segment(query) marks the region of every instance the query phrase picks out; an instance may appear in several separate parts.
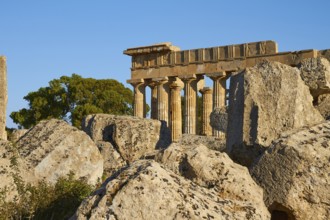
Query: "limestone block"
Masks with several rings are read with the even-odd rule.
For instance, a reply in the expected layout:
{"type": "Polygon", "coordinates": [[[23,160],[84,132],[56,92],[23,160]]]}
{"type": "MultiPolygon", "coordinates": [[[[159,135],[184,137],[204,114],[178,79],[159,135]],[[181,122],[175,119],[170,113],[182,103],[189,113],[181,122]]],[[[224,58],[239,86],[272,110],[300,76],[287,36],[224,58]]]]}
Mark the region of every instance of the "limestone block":
{"type": "Polygon", "coordinates": [[[210,116],[210,120],[211,126],[215,131],[220,132],[225,134],[227,132],[228,116],[227,110],[226,107],[220,107],[222,108],[217,108],[213,109],[213,110],[210,116]]]}
{"type": "Polygon", "coordinates": [[[96,184],[102,176],[103,170],[103,159],[96,145],[85,132],[81,131],[65,122],[60,120],[53,119],[48,121],[42,121],[30,130],[16,143],[20,156],[25,162],[29,170],[33,171],[33,176],[28,180],[33,182],[44,179],[48,182],[55,183],[59,177],[68,175],[72,171],[76,178],[85,178],[89,184],[96,184]]]}
{"type": "Polygon", "coordinates": [[[317,102],[315,105],[315,107],[321,114],[326,120],[330,120],[330,94],[323,94],[318,97],[317,102]]]}
{"type": "Polygon", "coordinates": [[[103,184],[101,188],[84,201],[71,219],[136,219],[160,219],[164,220],[171,219],[248,219],[254,220],[261,219],[269,219],[269,213],[264,214],[245,202],[223,198],[219,192],[212,188],[208,189],[200,186],[166,169],[156,162],[141,160],[133,163],[129,168],[124,170],[117,176],[109,179],[103,184]]]}
{"type": "Polygon", "coordinates": [[[7,93],[7,73],[6,62],[6,58],[2,56],[0,56],[0,140],[7,140],[7,134],[5,129],[6,123],[6,111],[8,98],[7,93]]]}
{"type": "Polygon", "coordinates": [[[271,211],[275,210],[285,212],[292,219],[302,220],[309,219],[330,219],[330,180],[329,176],[330,170],[329,160],[330,156],[330,122],[328,121],[323,123],[310,127],[295,130],[283,133],[281,137],[273,142],[273,143],[251,169],[251,174],[257,182],[264,190],[264,196],[265,204],[269,207],[271,211]]]}
{"type": "Polygon", "coordinates": [[[315,100],[318,96],[323,94],[330,93],[330,64],[328,60],[324,58],[319,57],[317,58],[311,58],[303,60],[298,66],[299,69],[301,73],[301,76],[305,83],[309,88],[314,99],[315,100]]]}
{"type": "Polygon", "coordinates": [[[247,168],[233,162],[226,153],[222,153],[208,149],[206,146],[199,144],[184,145],[178,144],[171,144],[164,152],[161,162],[167,167],[177,174],[182,176],[192,181],[200,186],[208,188],[213,188],[220,193],[222,199],[229,199],[244,202],[249,206],[255,207],[258,213],[263,216],[267,216],[268,212],[263,200],[263,189],[257,185],[251,177],[247,168]]]}
{"type": "Polygon", "coordinates": [[[227,138],[227,150],[233,159],[245,165],[250,165],[254,159],[262,153],[265,147],[269,146],[273,140],[277,139],[284,131],[311,125],[320,122],[324,120],[318,111],[313,107],[312,100],[309,89],[301,78],[299,70],[295,68],[276,62],[272,62],[264,61],[255,66],[235,75],[231,77],[229,107],[227,138]]]}
{"type": "Polygon", "coordinates": [[[153,151],[157,148],[160,148],[168,146],[170,141],[170,133],[168,133],[161,122],[157,120],[145,119],[129,116],[119,116],[103,114],[97,114],[95,115],[90,115],[85,118],[83,122],[82,128],[95,142],[102,141],[110,142],[125,161],[130,162],[139,158],[145,153],[153,151]]]}

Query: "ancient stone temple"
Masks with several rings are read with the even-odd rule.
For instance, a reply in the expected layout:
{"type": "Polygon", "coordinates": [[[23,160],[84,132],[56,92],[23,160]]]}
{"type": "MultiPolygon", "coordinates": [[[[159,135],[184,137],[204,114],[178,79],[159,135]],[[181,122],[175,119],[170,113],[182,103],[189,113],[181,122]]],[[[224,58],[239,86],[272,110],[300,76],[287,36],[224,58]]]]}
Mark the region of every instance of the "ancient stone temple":
{"type": "Polygon", "coordinates": [[[8,100],[7,93],[7,81],[6,70],[7,72],[6,65],[6,59],[4,56],[0,56],[0,140],[7,140],[7,136],[5,128],[6,124],[6,116],[7,98],[8,100]]]}
{"type": "Polygon", "coordinates": [[[172,132],[172,141],[178,140],[182,134],[182,126],[184,133],[192,134],[196,134],[197,122],[197,104],[196,100],[200,91],[203,96],[203,127],[202,131],[203,135],[224,136],[210,127],[210,121],[209,116],[213,109],[226,106],[226,81],[233,73],[252,66],[265,59],[272,61],[277,61],[289,65],[294,66],[301,62],[301,59],[317,57],[320,51],[314,50],[307,50],[291,52],[284,52],[278,53],[277,43],[273,41],[263,41],[258,42],[241,44],[189,50],[181,50],[170,43],[162,43],[144,47],[130,48],[124,51],[124,54],[132,56],[131,79],[126,81],[134,86],[134,115],[140,117],[146,117],[146,87],[150,87],[151,91],[151,118],[161,120],[165,122],[172,132]],[[204,88],[204,77],[209,77],[213,82],[213,88],[204,88]],[[179,106],[181,101],[181,90],[184,90],[184,112],[181,116],[181,106],[179,106]]]}

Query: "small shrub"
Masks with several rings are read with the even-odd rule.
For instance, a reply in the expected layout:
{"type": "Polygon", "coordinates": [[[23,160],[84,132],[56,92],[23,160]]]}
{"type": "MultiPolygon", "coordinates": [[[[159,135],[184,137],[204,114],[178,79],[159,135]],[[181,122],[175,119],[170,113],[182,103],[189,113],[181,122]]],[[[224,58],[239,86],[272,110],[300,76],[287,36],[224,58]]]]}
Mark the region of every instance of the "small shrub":
{"type": "MultiPolygon", "coordinates": [[[[67,219],[71,217],[84,198],[85,198],[93,191],[93,187],[87,184],[86,181],[80,180],[76,180],[73,178],[74,174],[70,174],[65,178],[60,178],[55,185],[50,185],[43,181],[39,182],[35,187],[29,184],[23,186],[19,191],[19,198],[17,198],[11,202],[5,202],[3,198],[0,201],[0,220],[9,219],[32,219],[41,220],[48,219],[52,220],[63,219],[67,219]]],[[[0,195],[5,194],[3,191],[0,195]]]]}

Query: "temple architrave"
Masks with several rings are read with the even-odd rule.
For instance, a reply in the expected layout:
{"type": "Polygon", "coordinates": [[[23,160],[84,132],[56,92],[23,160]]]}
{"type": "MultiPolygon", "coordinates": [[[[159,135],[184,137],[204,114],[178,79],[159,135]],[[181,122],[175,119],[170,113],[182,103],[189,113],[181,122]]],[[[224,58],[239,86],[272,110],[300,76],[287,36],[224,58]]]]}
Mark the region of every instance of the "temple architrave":
{"type": "Polygon", "coordinates": [[[134,88],[134,115],[140,117],[146,117],[146,87],[150,87],[151,91],[151,118],[164,121],[171,130],[172,134],[172,141],[177,141],[182,135],[182,125],[186,134],[196,134],[197,126],[197,102],[198,92],[201,92],[203,99],[203,127],[202,132],[204,135],[222,137],[224,134],[211,128],[210,123],[210,115],[213,109],[226,106],[226,81],[233,73],[255,65],[262,60],[277,61],[291,66],[295,66],[300,63],[302,59],[317,57],[320,51],[315,50],[307,50],[291,52],[283,52],[279,53],[277,43],[273,41],[262,41],[258,42],[241,44],[189,50],[182,50],[178,47],[174,46],[170,43],[162,43],[149,46],[130,48],[124,51],[124,54],[132,56],[131,79],[127,80],[134,88]],[[212,78],[213,84],[212,88],[204,88],[204,77],[212,78]],[[181,116],[181,90],[184,90],[184,114],[181,116]]]}

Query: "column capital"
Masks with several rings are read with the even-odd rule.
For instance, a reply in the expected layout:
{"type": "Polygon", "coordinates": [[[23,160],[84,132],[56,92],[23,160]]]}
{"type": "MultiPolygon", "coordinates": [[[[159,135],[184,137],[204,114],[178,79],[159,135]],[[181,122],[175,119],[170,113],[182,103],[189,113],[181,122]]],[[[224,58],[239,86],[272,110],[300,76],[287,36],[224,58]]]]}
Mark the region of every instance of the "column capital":
{"type": "Polygon", "coordinates": [[[142,84],[144,84],[145,80],[144,82],[144,79],[129,79],[131,80],[127,80],[126,82],[134,86],[142,84]]]}
{"type": "Polygon", "coordinates": [[[187,82],[192,81],[197,79],[197,78],[195,74],[191,74],[193,75],[183,75],[177,76],[184,82],[186,82],[189,81],[187,82]]]}
{"type": "Polygon", "coordinates": [[[156,85],[163,84],[167,82],[168,82],[168,77],[156,77],[158,78],[153,78],[151,82],[155,83],[156,85]]]}
{"type": "Polygon", "coordinates": [[[198,90],[203,94],[212,94],[213,93],[213,89],[212,89],[209,87],[203,87],[205,88],[198,90]]]}
{"type": "Polygon", "coordinates": [[[171,89],[177,90],[181,90],[183,88],[179,83],[175,82],[173,82],[170,86],[171,89]]]}
{"type": "Polygon", "coordinates": [[[216,73],[210,73],[205,75],[207,76],[213,80],[217,80],[220,79],[225,78],[229,75],[225,72],[220,72],[216,73]]]}

